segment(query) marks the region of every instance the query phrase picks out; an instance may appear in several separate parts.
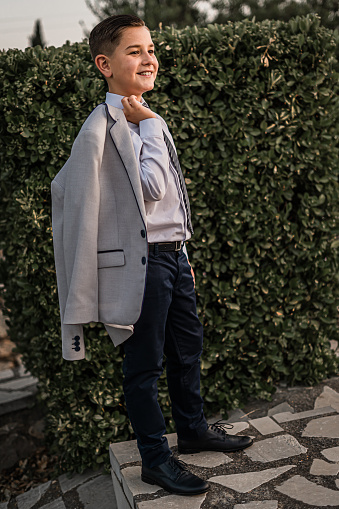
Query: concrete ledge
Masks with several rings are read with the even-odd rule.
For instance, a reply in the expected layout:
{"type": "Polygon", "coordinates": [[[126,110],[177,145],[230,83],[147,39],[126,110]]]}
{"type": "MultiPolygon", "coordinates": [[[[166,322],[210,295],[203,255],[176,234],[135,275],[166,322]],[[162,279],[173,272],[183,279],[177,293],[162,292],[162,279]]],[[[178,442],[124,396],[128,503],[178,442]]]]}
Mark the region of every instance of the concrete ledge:
{"type": "Polygon", "coordinates": [[[118,509],[132,509],[132,507],[127,499],[123,490],[122,485],[118,479],[117,478],[113,469],[112,467],[111,472],[113,484],[113,488],[115,495],[118,509]]]}
{"type": "MultiPolygon", "coordinates": [[[[110,457],[112,479],[119,509],[136,509],[140,507],[135,500],[135,496],[152,494],[163,490],[158,486],[151,486],[141,481],[141,460],[137,445],[136,440],[111,444],[109,449],[110,457]]],[[[177,436],[175,433],[166,435],[169,445],[171,448],[177,445],[177,436]]],[[[178,497],[181,501],[183,497],[178,497]]],[[[167,507],[164,504],[164,509],[167,507]]]]}
{"type": "MultiPolygon", "coordinates": [[[[182,509],[184,500],[185,502],[184,507],[187,507],[188,498],[169,494],[159,486],[147,484],[141,481],[141,460],[137,446],[136,440],[131,441],[111,444],[109,449],[111,466],[111,472],[114,490],[116,497],[118,509],[154,509],[161,506],[161,509],[182,509]],[[152,497],[150,500],[142,500],[144,495],[152,497]],[[153,505],[156,503],[161,505],[153,505]]],[[[205,498],[205,494],[203,497],[189,497],[190,501],[195,500],[195,505],[192,505],[192,509],[199,508],[205,498]]],[[[177,446],[177,435],[174,433],[166,436],[171,448],[177,446]]]]}

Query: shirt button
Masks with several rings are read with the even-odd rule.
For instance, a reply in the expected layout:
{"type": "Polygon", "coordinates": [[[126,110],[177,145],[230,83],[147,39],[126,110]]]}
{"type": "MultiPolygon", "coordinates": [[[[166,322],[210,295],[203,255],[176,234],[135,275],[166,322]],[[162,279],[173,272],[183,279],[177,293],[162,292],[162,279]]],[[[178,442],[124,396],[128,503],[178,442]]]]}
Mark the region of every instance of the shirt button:
{"type": "Polygon", "coordinates": [[[141,234],[142,238],[145,238],[146,236],[146,234],[145,230],[141,230],[141,234]]]}
{"type": "Polygon", "coordinates": [[[146,263],[146,257],[142,257],[142,261],[141,259],[143,265],[147,264],[146,263]]]}

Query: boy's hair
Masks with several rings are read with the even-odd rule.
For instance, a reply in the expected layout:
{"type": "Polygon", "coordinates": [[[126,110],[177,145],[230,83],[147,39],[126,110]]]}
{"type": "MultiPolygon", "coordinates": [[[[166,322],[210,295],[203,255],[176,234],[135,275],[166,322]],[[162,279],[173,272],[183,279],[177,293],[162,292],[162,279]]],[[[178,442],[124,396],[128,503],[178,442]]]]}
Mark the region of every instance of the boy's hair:
{"type": "Polygon", "coordinates": [[[95,60],[96,56],[100,54],[111,55],[120,42],[124,29],[131,27],[140,27],[145,26],[145,22],[137,16],[131,15],[114,15],[108,18],[107,18],[94,27],[90,34],[89,39],[90,50],[93,60],[95,60]]]}

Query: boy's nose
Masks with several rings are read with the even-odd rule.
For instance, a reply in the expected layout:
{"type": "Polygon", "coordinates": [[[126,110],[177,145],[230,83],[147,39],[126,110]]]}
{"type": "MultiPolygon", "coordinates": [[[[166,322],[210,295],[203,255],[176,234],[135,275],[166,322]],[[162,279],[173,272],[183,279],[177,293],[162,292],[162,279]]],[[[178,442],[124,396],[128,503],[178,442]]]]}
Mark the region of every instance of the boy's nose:
{"type": "Polygon", "coordinates": [[[149,64],[153,64],[155,58],[154,56],[147,53],[148,54],[144,54],[144,58],[142,59],[142,63],[145,65],[149,64]]]}

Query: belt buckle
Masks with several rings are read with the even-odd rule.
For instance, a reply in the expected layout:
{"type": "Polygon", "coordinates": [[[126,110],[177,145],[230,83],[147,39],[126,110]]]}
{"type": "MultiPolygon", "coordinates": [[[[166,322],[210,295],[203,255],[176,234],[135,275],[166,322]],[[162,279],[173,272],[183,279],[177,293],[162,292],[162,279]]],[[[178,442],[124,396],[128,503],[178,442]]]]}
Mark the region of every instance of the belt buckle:
{"type": "Polygon", "coordinates": [[[181,241],[175,241],[175,251],[180,251],[181,247],[181,241]]]}

